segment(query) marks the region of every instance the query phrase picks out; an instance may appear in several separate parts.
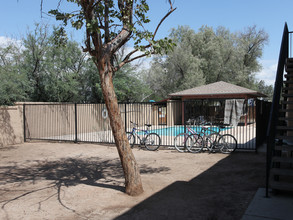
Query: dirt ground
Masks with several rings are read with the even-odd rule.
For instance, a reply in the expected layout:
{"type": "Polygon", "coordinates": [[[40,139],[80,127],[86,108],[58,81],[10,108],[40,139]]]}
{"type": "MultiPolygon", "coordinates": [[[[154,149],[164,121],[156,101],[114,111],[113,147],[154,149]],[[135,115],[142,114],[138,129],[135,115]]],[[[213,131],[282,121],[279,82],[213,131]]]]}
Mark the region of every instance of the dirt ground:
{"type": "Polygon", "coordinates": [[[204,219],[208,220],[221,219],[240,219],[245,211],[258,188],[264,186],[265,164],[265,157],[256,153],[238,152],[231,155],[201,153],[197,154],[179,153],[174,150],[160,150],[152,152],[137,148],[132,150],[140,167],[144,190],[142,195],[135,197],[130,197],[124,193],[124,180],[118,154],[115,146],[110,146],[94,144],[53,143],[34,142],[0,148],[0,219],[119,219],[204,219]]]}

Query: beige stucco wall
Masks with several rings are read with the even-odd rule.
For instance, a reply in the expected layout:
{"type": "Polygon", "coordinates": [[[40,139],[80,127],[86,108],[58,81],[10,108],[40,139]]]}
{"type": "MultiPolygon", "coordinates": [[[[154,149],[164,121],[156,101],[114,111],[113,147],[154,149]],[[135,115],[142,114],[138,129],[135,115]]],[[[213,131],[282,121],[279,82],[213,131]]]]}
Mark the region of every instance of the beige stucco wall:
{"type": "Polygon", "coordinates": [[[0,147],[5,147],[11,145],[22,143],[23,143],[24,139],[23,132],[23,122],[22,105],[14,105],[16,106],[2,107],[0,105],[0,147]]]}

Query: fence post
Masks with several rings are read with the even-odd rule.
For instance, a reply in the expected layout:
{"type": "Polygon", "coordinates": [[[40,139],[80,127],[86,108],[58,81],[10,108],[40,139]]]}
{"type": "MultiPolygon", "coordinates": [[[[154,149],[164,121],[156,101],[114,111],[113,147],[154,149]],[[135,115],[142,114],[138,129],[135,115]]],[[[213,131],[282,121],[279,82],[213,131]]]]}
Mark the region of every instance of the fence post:
{"type": "Polygon", "coordinates": [[[78,140],[77,135],[77,103],[74,104],[75,110],[75,141],[74,141],[76,144],[78,140]]]}
{"type": "Polygon", "coordinates": [[[261,131],[260,128],[262,120],[261,119],[262,113],[261,115],[262,105],[263,104],[261,100],[256,99],[256,108],[255,106],[256,114],[255,113],[256,120],[255,118],[256,124],[256,151],[260,144],[262,138],[261,135],[263,135],[259,132],[261,131]]]}
{"type": "Polygon", "coordinates": [[[26,124],[25,109],[25,104],[23,104],[23,122],[24,136],[24,142],[26,142],[26,128],[25,124],[26,124]]]}
{"type": "Polygon", "coordinates": [[[184,134],[186,131],[186,101],[182,101],[183,107],[183,118],[184,120],[183,119],[184,127],[184,134]]]}

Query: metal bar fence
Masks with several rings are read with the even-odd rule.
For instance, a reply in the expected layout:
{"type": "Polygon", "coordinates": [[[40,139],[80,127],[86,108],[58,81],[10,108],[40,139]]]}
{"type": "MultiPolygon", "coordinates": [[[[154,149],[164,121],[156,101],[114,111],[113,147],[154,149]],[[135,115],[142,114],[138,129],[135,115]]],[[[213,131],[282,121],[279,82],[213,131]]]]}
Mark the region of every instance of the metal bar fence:
{"type": "Polygon", "coordinates": [[[266,138],[268,125],[269,117],[271,106],[272,103],[268,101],[262,100],[256,100],[256,142],[256,147],[260,147],[265,141],[266,143],[266,138]]]}
{"type": "Polygon", "coordinates": [[[220,134],[229,134],[233,135],[236,139],[238,144],[237,148],[245,150],[256,150],[256,120],[255,107],[256,105],[255,100],[251,99],[247,100],[241,99],[203,99],[199,100],[185,101],[184,106],[185,112],[184,116],[185,122],[190,118],[198,121],[198,123],[204,122],[210,124],[214,131],[219,131],[220,129],[220,134]],[[219,128],[219,126],[226,127],[224,128],[219,128]]]}
{"type": "MultiPolygon", "coordinates": [[[[65,141],[80,142],[103,143],[114,143],[114,139],[112,133],[105,104],[24,104],[24,127],[25,141],[30,140],[42,140],[65,141]]],[[[146,124],[152,125],[149,129],[150,131],[158,134],[161,138],[161,146],[174,147],[174,139],[176,135],[185,131],[186,125],[186,121],[190,118],[194,118],[202,116],[208,121],[212,122],[213,126],[224,124],[225,110],[225,100],[194,100],[192,101],[173,101],[146,103],[119,103],[121,117],[125,126],[125,131],[132,131],[132,126],[131,122],[135,122],[139,129],[146,130],[147,128],[146,124]]],[[[255,104],[254,100],[251,105],[247,105],[236,126],[229,126],[221,133],[229,133],[235,136],[238,141],[238,148],[249,150],[256,150],[256,135],[255,104]]],[[[138,132],[139,136],[144,134],[138,132]]]]}

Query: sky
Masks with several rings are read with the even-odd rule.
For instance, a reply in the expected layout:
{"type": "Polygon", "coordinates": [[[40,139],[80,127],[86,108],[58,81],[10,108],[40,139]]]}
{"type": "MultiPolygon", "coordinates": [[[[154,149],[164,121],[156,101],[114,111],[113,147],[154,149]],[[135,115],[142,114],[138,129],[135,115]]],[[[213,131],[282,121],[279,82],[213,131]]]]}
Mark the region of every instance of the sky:
{"type": "MultiPolygon", "coordinates": [[[[206,25],[215,29],[220,26],[227,28],[232,32],[242,31],[247,27],[255,25],[259,28],[265,29],[269,36],[269,44],[264,47],[263,56],[260,60],[263,67],[262,71],[256,74],[257,78],[263,80],[269,85],[273,85],[275,78],[280,47],[281,40],[285,22],[288,24],[289,31],[293,30],[293,0],[210,0],[172,0],[173,6],[177,8],[164,22],[161,26],[157,35],[157,39],[168,36],[172,28],[176,28],[180,25],[190,26],[196,33],[201,26],[206,25]]],[[[57,24],[54,19],[45,14],[41,14],[41,0],[12,0],[8,1],[2,1],[0,9],[0,44],[4,42],[8,39],[15,39],[19,40],[29,32],[33,30],[35,23],[57,24]]],[[[167,0],[148,0],[150,8],[149,15],[151,22],[148,27],[152,32],[160,20],[165,15],[169,8],[167,0]]],[[[47,12],[51,9],[56,9],[59,0],[43,0],[43,12],[47,12]]],[[[83,38],[83,32],[75,32],[71,29],[69,29],[72,39],[81,42],[83,38]]]]}

